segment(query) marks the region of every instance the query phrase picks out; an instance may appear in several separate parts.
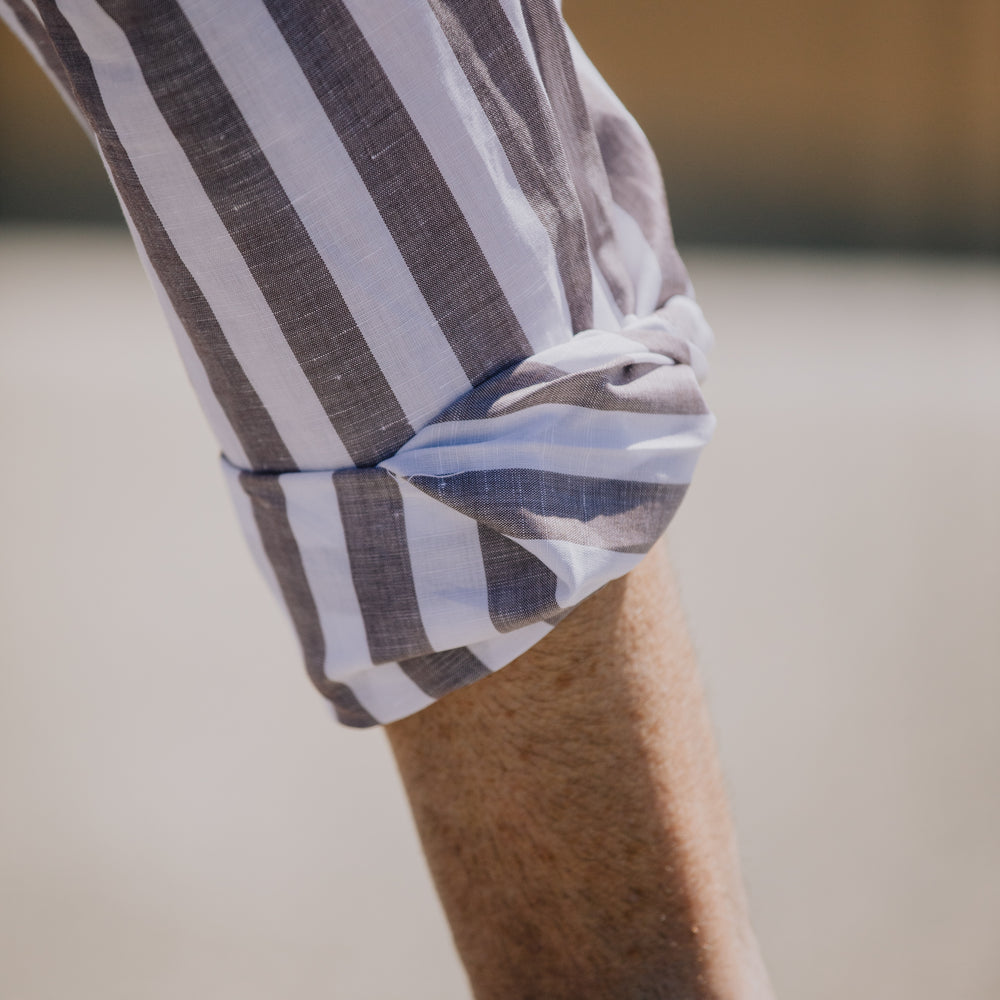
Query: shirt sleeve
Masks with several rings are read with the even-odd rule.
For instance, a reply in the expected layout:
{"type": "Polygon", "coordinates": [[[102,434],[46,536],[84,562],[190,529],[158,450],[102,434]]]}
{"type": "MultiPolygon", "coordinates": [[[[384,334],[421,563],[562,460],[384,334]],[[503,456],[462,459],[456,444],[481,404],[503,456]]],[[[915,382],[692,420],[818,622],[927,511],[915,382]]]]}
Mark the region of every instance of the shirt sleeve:
{"type": "Polygon", "coordinates": [[[711,338],[673,243],[659,166],[642,132],[576,43],[554,0],[0,0],[1,11],[92,129],[202,406],[221,444],[223,469],[250,547],[297,630],[310,678],[346,725],[367,726],[399,719],[504,666],[534,644],[582,599],[634,567],[668,525],[715,423],[698,388],[711,338]]]}

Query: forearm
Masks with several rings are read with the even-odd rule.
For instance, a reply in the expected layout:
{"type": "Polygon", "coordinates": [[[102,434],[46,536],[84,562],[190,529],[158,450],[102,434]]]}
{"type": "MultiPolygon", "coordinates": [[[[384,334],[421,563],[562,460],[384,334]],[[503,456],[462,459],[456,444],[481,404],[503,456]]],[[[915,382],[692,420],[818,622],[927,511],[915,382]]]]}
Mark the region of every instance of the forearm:
{"type": "Polygon", "coordinates": [[[661,544],[635,571],[592,596],[541,643],[497,674],[387,728],[434,877],[477,998],[762,998],[770,995],[748,921],[728,813],[691,647],[661,544]]]}

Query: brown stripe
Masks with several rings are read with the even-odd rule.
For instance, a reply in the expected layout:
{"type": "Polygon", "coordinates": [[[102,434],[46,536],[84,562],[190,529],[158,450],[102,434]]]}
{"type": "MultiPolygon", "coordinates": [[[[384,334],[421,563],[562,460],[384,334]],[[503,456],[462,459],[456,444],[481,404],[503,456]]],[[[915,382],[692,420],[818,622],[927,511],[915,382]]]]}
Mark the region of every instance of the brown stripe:
{"type": "Polygon", "coordinates": [[[173,0],[145,0],[142,17],[134,15],[130,6],[104,0],[103,6],[125,32],[154,99],[256,281],[294,355],[355,464],[372,465],[394,453],[413,434],[410,425],[317,250],[268,161],[183,12],[173,0]]]}
{"type": "Polygon", "coordinates": [[[688,366],[648,362],[623,362],[571,374],[551,366],[527,360],[467,393],[439,415],[432,423],[473,420],[500,417],[545,403],[571,405],[588,409],[649,414],[706,414],[710,411],[688,366]]]}
{"type": "Polygon", "coordinates": [[[341,470],[333,475],[355,591],[359,601],[372,662],[377,664],[402,660],[427,654],[433,650],[424,630],[413,580],[407,540],[402,497],[398,486],[387,470],[377,469],[341,470]]]}
{"type": "Polygon", "coordinates": [[[357,727],[375,726],[378,722],[360,704],[349,687],[326,678],[324,670],[326,647],[318,612],[303,566],[299,548],[288,519],[285,498],[277,476],[240,473],[240,483],[250,500],[264,550],[274,570],[301,644],[309,676],[318,690],[333,702],[339,721],[357,727]]]}
{"type": "Polygon", "coordinates": [[[471,651],[464,647],[399,661],[400,668],[431,698],[439,698],[450,692],[488,675],[490,671],[471,651]]]}
{"type": "Polygon", "coordinates": [[[611,193],[589,115],[580,88],[560,13],[553,0],[520,0],[522,9],[545,89],[548,95],[563,142],[576,190],[583,209],[590,244],[598,267],[622,312],[628,314],[634,312],[634,290],[617,248],[610,213],[611,193]]]}
{"type": "Polygon", "coordinates": [[[43,1],[53,41],[65,64],[81,107],[92,124],[119,193],[152,264],[202,364],[212,390],[238,438],[253,470],[293,471],[296,466],[270,416],[242,368],[203,293],[178,254],[146,194],[107,113],[91,64],[73,30],[53,3],[43,1]]]}
{"type": "Polygon", "coordinates": [[[614,104],[597,81],[584,77],[581,81],[584,96],[590,110],[601,154],[607,173],[613,198],[637,223],[657,257],[663,277],[658,307],[674,294],[684,293],[689,286],[688,276],[674,242],[662,175],[655,154],[642,130],[614,104]]]}
{"type": "Polygon", "coordinates": [[[457,511],[510,538],[561,540],[623,553],[645,553],[665,529],[685,494],[687,484],[649,483],[570,475],[545,470],[505,468],[488,470],[473,470],[446,476],[415,476],[408,480],[413,486],[457,511]]]}
{"type": "Polygon", "coordinates": [[[521,627],[558,616],[564,611],[555,600],[557,577],[548,567],[521,546],[480,523],[479,538],[487,581],[488,604],[492,623],[497,630],[506,633],[521,627]]]}
{"type": "Polygon", "coordinates": [[[477,240],[424,141],[356,22],[340,0],[319,4],[294,6],[280,0],[264,0],[362,179],[430,309],[470,381],[475,384],[515,360],[532,354],[532,349],[477,240]]]}
{"type": "Polygon", "coordinates": [[[465,0],[430,0],[430,4],[459,62],[501,144],[520,187],[550,237],[570,311],[573,333],[593,327],[592,287],[586,229],[550,107],[507,16],[499,5],[471,5],[465,0]]]}

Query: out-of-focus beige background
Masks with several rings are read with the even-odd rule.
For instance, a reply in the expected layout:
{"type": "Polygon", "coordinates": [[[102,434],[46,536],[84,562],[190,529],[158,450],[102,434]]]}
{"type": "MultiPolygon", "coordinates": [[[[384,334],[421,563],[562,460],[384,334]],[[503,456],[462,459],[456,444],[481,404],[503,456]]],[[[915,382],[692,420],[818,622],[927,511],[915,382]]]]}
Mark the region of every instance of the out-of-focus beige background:
{"type": "MultiPolygon", "coordinates": [[[[734,4],[566,0],[566,14],[589,52],[659,145],[680,243],[718,340],[706,392],[721,423],[669,535],[697,642],[736,816],[756,927],[781,1000],[991,1000],[1000,995],[1000,727],[1000,269],[999,8],[993,0],[734,4]]],[[[206,430],[148,286],[120,225],[93,225],[115,215],[96,161],[40,78],[0,32],[0,608],[0,1000],[275,1000],[459,1000],[469,995],[423,864],[383,734],[339,728],[306,681],[294,639],[243,549],[206,430]]]]}

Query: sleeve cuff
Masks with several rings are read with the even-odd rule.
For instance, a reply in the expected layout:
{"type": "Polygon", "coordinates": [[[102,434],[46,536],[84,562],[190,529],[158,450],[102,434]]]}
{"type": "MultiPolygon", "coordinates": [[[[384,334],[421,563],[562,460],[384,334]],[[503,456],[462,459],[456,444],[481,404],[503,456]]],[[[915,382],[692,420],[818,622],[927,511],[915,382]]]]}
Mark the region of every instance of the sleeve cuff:
{"type": "Polygon", "coordinates": [[[509,663],[537,642],[581,600],[634,567],[662,534],[680,502],[715,424],[698,385],[711,335],[695,303],[677,295],[649,318],[628,317],[621,333],[590,330],[514,364],[472,389],[419,431],[395,454],[373,467],[274,474],[244,471],[222,460],[249,544],[289,613],[302,645],[310,677],[346,725],[368,726],[397,720],[509,663]]]}

